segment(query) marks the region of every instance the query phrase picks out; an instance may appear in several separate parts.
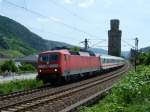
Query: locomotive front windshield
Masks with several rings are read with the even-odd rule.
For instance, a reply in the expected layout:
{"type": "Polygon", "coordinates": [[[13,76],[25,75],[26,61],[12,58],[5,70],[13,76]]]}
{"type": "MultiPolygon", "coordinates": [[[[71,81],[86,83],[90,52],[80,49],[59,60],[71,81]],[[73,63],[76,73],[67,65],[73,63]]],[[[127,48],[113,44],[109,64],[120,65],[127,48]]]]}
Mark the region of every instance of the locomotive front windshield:
{"type": "Polygon", "coordinates": [[[59,59],[59,55],[57,54],[43,54],[45,55],[40,55],[39,61],[40,60],[42,62],[49,62],[58,61],[59,59]]]}

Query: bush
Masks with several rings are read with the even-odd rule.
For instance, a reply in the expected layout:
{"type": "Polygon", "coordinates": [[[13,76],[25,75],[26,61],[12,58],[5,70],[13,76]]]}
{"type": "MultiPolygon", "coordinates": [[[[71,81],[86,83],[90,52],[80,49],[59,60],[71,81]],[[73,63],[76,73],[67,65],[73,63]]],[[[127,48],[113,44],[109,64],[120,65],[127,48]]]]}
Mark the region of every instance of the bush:
{"type": "Polygon", "coordinates": [[[2,73],[2,70],[0,68],[0,73],[2,73]]]}
{"type": "Polygon", "coordinates": [[[150,64],[150,51],[145,53],[140,53],[138,56],[139,64],[143,64],[148,65],[150,64]]]}
{"type": "Polygon", "coordinates": [[[145,60],[145,65],[149,65],[150,63],[150,51],[149,53],[148,51],[147,56],[145,60]]]}
{"type": "Polygon", "coordinates": [[[80,47],[75,47],[77,46],[70,48],[71,51],[76,52],[80,51],[80,47]]]}
{"type": "Polygon", "coordinates": [[[9,61],[5,61],[4,64],[1,65],[1,69],[4,73],[6,71],[17,72],[18,70],[18,69],[15,64],[14,61],[10,60],[9,61]]]}
{"type": "Polygon", "coordinates": [[[21,66],[19,66],[19,70],[22,71],[36,71],[35,67],[33,65],[29,64],[24,64],[21,66]]]}
{"type": "Polygon", "coordinates": [[[109,93],[104,100],[100,101],[99,104],[95,105],[94,106],[90,108],[86,107],[81,109],[81,112],[149,112],[150,108],[150,85],[149,87],[150,79],[150,66],[140,66],[137,68],[137,72],[133,71],[130,71],[126,77],[121,81],[112,89],[112,93],[109,93]]]}

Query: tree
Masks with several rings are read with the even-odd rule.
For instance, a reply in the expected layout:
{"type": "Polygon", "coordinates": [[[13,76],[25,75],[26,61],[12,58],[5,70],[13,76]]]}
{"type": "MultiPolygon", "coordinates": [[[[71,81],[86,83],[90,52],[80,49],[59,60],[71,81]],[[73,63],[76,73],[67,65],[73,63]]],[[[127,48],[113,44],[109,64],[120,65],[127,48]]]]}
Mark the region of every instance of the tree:
{"type": "Polygon", "coordinates": [[[22,71],[36,71],[35,67],[33,65],[29,64],[22,64],[22,66],[19,66],[19,70],[22,71]]]}
{"type": "Polygon", "coordinates": [[[149,65],[150,63],[150,52],[149,52],[146,54],[145,65],[149,65]]]}
{"type": "Polygon", "coordinates": [[[140,53],[138,56],[139,64],[143,64],[148,65],[150,64],[150,51],[145,53],[140,53]]]}
{"type": "Polygon", "coordinates": [[[75,47],[77,46],[70,48],[71,51],[78,52],[80,51],[80,47],[75,47]]]}
{"type": "Polygon", "coordinates": [[[1,69],[4,73],[6,71],[17,72],[18,70],[18,69],[15,64],[14,61],[10,60],[9,61],[5,61],[3,65],[1,65],[1,69]]]}

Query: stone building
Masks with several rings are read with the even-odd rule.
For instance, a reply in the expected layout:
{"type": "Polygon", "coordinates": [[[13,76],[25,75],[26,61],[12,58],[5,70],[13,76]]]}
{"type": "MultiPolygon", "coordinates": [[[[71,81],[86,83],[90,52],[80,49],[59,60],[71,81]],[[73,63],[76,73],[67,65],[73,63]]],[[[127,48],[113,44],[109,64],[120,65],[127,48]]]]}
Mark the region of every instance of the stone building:
{"type": "Polygon", "coordinates": [[[35,67],[37,68],[38,64],[37,63],[38,59],[38,55],[30,55],[28,56],[27,56],[20,58],[15,59],[15,61],[16,65],[20,65],[22,63],[31,64],[35,67]]]}
{"type": "Polygon", "coordinates": [[[115,19],[111,20],[110,23],[111,28],[108,32],[108,54],[110,55],[117,56],[121,56],[121,38],[122,32],[123,31],[119,30],[119,20],[115,19]]]}

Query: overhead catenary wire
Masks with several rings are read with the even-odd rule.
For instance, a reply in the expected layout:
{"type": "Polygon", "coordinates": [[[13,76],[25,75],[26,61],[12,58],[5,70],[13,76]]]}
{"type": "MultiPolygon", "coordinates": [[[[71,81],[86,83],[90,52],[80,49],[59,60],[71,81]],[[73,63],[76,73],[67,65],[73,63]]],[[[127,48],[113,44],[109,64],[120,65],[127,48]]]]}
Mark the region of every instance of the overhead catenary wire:
{"type": "Polygon", "coordinates": [[[88,38],[89,40],[96,41],[102,41],[107,39],[104,38],[88,38]]]}
{"type": "Polygon", "coordinates": [[[85,21],[86,20],[81,17],[77,15],[77,14],[70,10],[60,4],[59,5],[56,1],[52,0],[49,0],[50,2],[54,4],[54,5],[63,9],[70,14],[77,17],[81,20],[85,21]]]}
{"type": "Polygon", "coordinates": [[[127,41],[123,40],[121,41],[123,42],[127,45],[133,48],[135,48],[135,46],[128,43],[127,41]]]}
{"type": "Polygon", "coordinates": [[[64,26],[78,32],[86,34],[91,37],[99,37],[92,34],[81,29],[75,27],[71,25],[65,23],[61,21],[57,21],[51,18],[50,18],[47,16],[37,12],[29,9],[26,7],[21,6],[11,2],[7,0],[5,0],[5,3],[9,4],[22,9],[27,11],[35,15],[43,17],[48,19],[56,23],[64,26]]]}
{"type": "Polygon", "coordinates": [[[92,47],[96,46],[103,42],[106,42],[106,39],[103,39],[94,44],[89,47],[92,47]]]}
{"type": "MultiPolygon", "coordinates": [[[[6,0],[2,1],[6,3],[14,6],[22,9],[27,11],[31,13],[42,17],[47,18],[54,22],[62,25],[66,27],[81,33],[84,34],[86,34],[90,36],[91,37],[98,37],[100,36],[96,36],[92,34],[81,29],[75,27],[71,25],[65,23],[61,21],[55,21],[55,20],[50,18],[47,16],[35,11],[28,9],[27,5],[27,1],[25,0],[24,1],[24,2],[26,5],[25,6],[21,6],[14,3],[7,1],[9,0],[6,0]]],[[[132,46],[130,47],[134,48],[136,47],[132,45],[127,42],[128,41],[123,40],[121,41],[127,44],[125,45],[132,46]]],[[[70,11],[70,15],[71,13],[75,16],[79,16],[77,15],[76,15],[71,12],[70,11]]],[[[61,35],[52,33],[50,34],[59,35],[59,36],[61,35]]],[[[64,6],[63,8],[65,8],[65,10],[69,11],[67,10],[69,9],[66,9],[64,6]]],[[[53,1],[55,0],[51,0],[53,1]]],[[[54,3],[56,3],[55,1],[54,3]]],[[[100,40],[99,38],[98,40],[100,40]]]]}
{"type": "MultiPolygon", "coordinates": [[[[54,0],[48,0],[56,6],[60,8],[61,8],[67,12],[71,15],[77,18],[81,21],[86,23],[87,24],[94,25],[92,24],[91,23],[91,22],[84,18],[80,16],[74,12],[68,9],[59,3],[54,0]]],[[[95,26],[96,26],[96,25],[95,24],[95,26]]]]}
{"type": "Polygon", "coordinates": [[[98,48],[104,47],[108,48],[108,46],[104,45],[102,45],[100,46],[95,47],[98,48]]]}
{"type": "MultiPolygon", "coordinates": [[[[46,31],[38,28],[32,27],[28,25],[27,26],[28,28],[38,30],[38,31],[47,33],[57,36],[62,37],[66,37],[64,38],[69,37],[67,39],[71,38],[72,39],[77,40],[77,39],[69,36],[64,36],[60,34],[49,31],[46,31]]],[[[26,7],[20,6],[19,7],[19,8],[23,8],[22,9],[30,11],[32,13],[31,11],[27,9],[27,5],[24,6],[26,7]]],[[[17,7],[18,7],[18,5],[11,3],[14,5],[17,7]]],[[[24,0],[24,3],[26,3],[26,0],[24,0]]],[[[8,1],[6,0],[6,2],[10,2],[8,1]]],[[[43,16],[42,14],[41,16],[43,16]]],[[[78,41],[79,41],[80,40],[78,40],[78,41]]]]}
{"type": "Polygon", "coordinates": [[[54,32],[42,30],[42,29],[37,28],[29,26],[26,26],[31,29],[40,31],[41,32],[48,33],[49,36],[50,34],[53,35],[57,36],[59,38],[64,37],[62,38],[67,38],[68,41],[68,39],[73,40],[71,39],[78,41],[80,40],[75,39],[77,38],[72,37],[59,34],[54,32]]]}
{"type": "Polygon", "coordinates": [[[27,5],[27,1],[25,0],[24,1],[25,6],[23,7],[27,8],[28,6],[27,5]]]}

